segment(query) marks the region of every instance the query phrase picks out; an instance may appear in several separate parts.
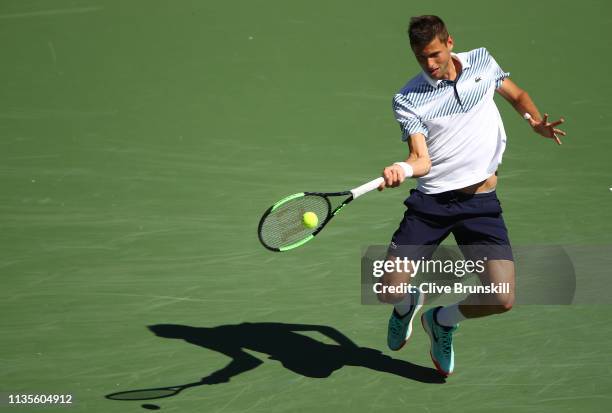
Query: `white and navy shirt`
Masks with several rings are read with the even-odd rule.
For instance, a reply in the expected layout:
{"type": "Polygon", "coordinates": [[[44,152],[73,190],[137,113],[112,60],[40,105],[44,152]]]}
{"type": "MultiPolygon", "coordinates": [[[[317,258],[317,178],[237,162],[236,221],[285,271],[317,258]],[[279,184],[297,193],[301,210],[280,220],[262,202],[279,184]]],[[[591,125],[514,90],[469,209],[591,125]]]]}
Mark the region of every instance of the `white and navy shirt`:
{"type": "Polygon", "coordinates": [[[432,165],[430,172],[426,175],[417,179],[417,189],[425,193],[433,194],[462,188],[483,181],[494,173],[501,162],[506,142],[506,136],[500,114],[493,100],[494,92],[509,74],[503,71],[484,47],[463,53],[451,55],[461,62],[462,70],[455,81],[445,80],[434,80],[424,71],[412,79],[394,96],[393,105],[395,116],[402,130],[402,140],[406,141],[411,134],[420,133],[425,136],[432,165]]]}

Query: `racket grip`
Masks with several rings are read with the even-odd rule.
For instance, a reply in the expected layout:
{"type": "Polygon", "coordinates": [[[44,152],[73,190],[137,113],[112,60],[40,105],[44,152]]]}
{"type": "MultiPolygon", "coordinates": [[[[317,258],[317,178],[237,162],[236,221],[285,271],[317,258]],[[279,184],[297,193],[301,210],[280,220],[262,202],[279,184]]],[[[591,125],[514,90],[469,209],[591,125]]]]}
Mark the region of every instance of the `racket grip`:
{"type": "Polygon", "coordinates": [[[357,198],[362,195],[375,189],[384,181],[384,178],[380,177],[377,178],[367,183],[355,188],[350,190],[353,196],[353,199],[357,198]]]}

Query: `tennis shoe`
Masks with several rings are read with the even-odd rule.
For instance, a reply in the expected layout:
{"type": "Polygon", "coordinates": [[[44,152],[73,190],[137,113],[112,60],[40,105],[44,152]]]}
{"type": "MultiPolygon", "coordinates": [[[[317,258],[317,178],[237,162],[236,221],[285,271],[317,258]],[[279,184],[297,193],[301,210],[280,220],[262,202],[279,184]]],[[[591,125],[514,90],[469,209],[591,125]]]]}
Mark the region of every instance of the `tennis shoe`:
{"type": "Polygon", "coordinates": [[[423,305],[424,295],[418,290],[412,294],[412,302],[417,304],[413,304],[409,312],[402,316],[399,315],[394,308],[388,323],[388,332],[387,343],[389,348],[394,351],[400,350],[405,344],[412,334],[412,323],[414,318],[423,305]]]}
{"type": "Polygon", "coordinates": [[[458,325],[451,327],[447,327],[439,325],[436,320],[436,314],[443,307],[437,307],[427,311],[421,316],[421,320],[423,327],[429,336],[431,341],[430,354],[431,358],[439,373],[446,377],[450,375],[454,369],[453,333],[457,330],[458,325]]]}

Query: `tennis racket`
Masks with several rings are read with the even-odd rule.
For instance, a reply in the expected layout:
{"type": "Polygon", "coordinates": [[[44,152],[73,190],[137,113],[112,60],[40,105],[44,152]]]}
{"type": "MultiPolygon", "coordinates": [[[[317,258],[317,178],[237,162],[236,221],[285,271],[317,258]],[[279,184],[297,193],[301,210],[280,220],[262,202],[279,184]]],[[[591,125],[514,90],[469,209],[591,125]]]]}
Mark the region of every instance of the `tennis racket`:
{"type": "Polygon", "coordinates": [[[294,249],[313,239],[341,209],[358,197],[377,188],[383,182],[384,178],[380,177],[348,191],[323,193],[324,192],[301,192],[286,197],[280,200],[266,210],[261,219],[258,226],[258,237],[263,246],[272,251],[282,252],[294,249]],[[318,218],[318,223],[310,229],[303,223],[303,217],[306,212],[314,212],[318,218]],[[332,210],[331,198],[346,197],[339,205],[332,210]]]}

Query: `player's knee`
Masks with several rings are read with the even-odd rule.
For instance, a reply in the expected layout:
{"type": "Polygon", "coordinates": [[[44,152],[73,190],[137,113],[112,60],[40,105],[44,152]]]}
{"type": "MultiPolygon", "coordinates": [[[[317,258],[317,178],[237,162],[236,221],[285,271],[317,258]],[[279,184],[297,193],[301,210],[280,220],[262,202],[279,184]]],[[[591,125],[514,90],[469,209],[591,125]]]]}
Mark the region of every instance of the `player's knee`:
{"type": "Polygon", "coordinates": [[[509,303],[505,303],[494,306],[496,307],[496,313],[501,314],[510,311],[513,307],[513,305],[509,303]]]}
{"type": "Polygon", "coordinates": [[[497,311],[495,312],[500,313],[504,313],[509,311],[513,308],[514,302],[515,301],[514,294],[505,294],[496,297],[496,301],[495,306],[497,311]]]}
{"type": "Polygon", "coordinates": [[[377,294],[378,300],[384,303],[393,304],[399,303],[400,302],[405,298],[407,294],[406,293],[392,292],[385,291],[377,294]]]}

